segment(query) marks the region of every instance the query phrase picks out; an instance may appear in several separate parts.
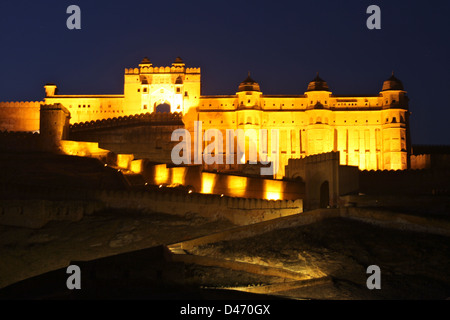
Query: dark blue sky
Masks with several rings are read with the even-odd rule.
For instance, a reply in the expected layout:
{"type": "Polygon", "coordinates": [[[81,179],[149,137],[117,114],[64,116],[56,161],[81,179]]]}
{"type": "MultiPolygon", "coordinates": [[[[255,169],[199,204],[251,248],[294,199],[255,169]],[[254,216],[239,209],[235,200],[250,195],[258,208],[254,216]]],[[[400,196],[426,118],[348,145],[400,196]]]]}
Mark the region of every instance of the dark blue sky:
{"type": "Polygon", "coordinates": [[[56,83],[61,94],[123,93],[123,72],[125,67],[135,67],[144,56],[148,56],[155,66],[170,65],[176,56],[181,56],[188,66],[202,67],[202,94],[233,94],[249,69],[265,94],[304,94],[309,81],[313,79],[318,70],[335,94],[377,94],[381,89],[382,83],[394,70],[397,77],[402,80],[410,98],[412,140],[414,144],[449,144],[450,94],[449,60],[450,54],[450,1],[366,1],[362,0],[330,1],[145,1],[138,0],[104,1],[92,0],[88,1],[16,1],[0,2],[0,101],[43,100],[43,85],[48,82],[56,83]],[[381,7],[381,30],[367,30],[366,25],[366,9],[371,3],[381,7]],[[66,9],[71,3],[81,7],[81,30],[68,30],[66,9]]]}

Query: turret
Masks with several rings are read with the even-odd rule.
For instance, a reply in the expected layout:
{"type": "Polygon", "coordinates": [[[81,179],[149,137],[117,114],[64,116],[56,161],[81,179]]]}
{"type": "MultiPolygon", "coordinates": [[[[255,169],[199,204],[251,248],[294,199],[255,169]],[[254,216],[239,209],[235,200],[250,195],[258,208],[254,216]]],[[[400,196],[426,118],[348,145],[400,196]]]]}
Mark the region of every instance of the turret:
{"type": "Polygon", "coordinates": [[[238,108],[260,108],[260,101],[262,93],[259,84],[254,80],[250,77],[250,73],[249,71],[247,78],[239,84],[237,95],[238,99],[238,108]]]}
{"type": "Polygon", "coordinates": [[[403,85],[401,81],[394,76],[394,72],[393,71],[391,77],[383,82],[382,90],[380,93],[383,99],[383,109],[390,108],[398,108],[408,110],[408,99],[406,95],[406,92],[403,85]]]}
{"type": "Polygon", "coordinates": [[[172,67],[185,67],[185,64],[183,60],[179,57],[178,56],[172,64],[172,67]]]}
{"type": "Polygon", "coordinates": [[[140,62],[139,66],[140,68],[145,67],[152,67],[152,64],[148,58],[149,57],[144,57],[142,61],[140,62]]]}
{"type": "Polygon", "coordinates": [[[51,97],[56,95],[57,93],[57,87],[56,85],[51,83],[48,83],[44,86],[45,90],[45,97],[51,97]]]}
{"type": "Polygon", "coordinates": [[[319,77],[319,72],[316,76],[308,85],[307,90],[305,94],[308,100],[308,105],[307,109],[324,109],[324,108],[328,109],[329,104],[329,100],[331,93],[328,85],[326,81],[325,81],[319,77]]]}
{"type": "Polygon", "coordinates": [[[410,167],[409,157],[411,148],[410,140],[409,125],[408,97],[401,81],[395,77],[393,71],[391,77],[384,81],[381,93],[383,109],[381,115],[383,123],[383,137],[384,151],[383,156],[385,160],[384,168],[392,170],[406,169],[410,167]]]}
{"type": "Polygon", "coordinates": [[[322,79],[319,77],[319,73],[317,73],[316,77],[309,83],[307,88],[307,92],[314,91],[330,91],[327,82],[322,79]]]}

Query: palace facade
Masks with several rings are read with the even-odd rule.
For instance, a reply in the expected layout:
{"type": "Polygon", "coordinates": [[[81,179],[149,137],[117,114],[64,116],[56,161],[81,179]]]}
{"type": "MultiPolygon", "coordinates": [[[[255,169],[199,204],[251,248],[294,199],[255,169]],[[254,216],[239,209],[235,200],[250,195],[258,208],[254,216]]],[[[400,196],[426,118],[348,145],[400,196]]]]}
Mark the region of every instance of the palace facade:
{"type": "MultiPolygon", "coordinates": [[[[310,155],[334,151],[340,151],[340,164],[356,166],[363,170],[402,170],[408,168],[410,149],[408,98],[402,82],[393,75],[383,83],[381,91],[377,95],[367,96],[354,95],[344,96],[333,94],[327,83],[317,75],[308,85],[304,93],[292,95],[264,95],[260,85],[249,76],[238,86],[236,95],[201,95],[201,68],[188,68],[180,57],[169,66],[156,67],[145,57],[137,67],[125,69],[123,94],[105,95],[59,95],[57,85],[45,84],[45,100],[36,102],[0,102],[0,129],[12,131],[35,131],[39,129],[39,105],[61,103],[70,113],[70,124],[87,122],[144,113],[161,112],[182,113],[185,128],[194,134],[194,121],[201,121],[203,132],[209,129],[219,129],[225,138],[226,129],[243,129],[245,133],[251,129],[268,129],[268,143],[271,144],[271,128],[279,131],[279,169],[276,177],[282,177],[289,158],[301,158],[310,155]]],[[[259,137],[248,136],[246,141],[249,146],[254,145],[259,148],[259,137]]],[[[214,164],[207,169],[227,170],[233,166],[214,164]]],[[[225,157],[225,146],[218,153],[225,157]]]]}

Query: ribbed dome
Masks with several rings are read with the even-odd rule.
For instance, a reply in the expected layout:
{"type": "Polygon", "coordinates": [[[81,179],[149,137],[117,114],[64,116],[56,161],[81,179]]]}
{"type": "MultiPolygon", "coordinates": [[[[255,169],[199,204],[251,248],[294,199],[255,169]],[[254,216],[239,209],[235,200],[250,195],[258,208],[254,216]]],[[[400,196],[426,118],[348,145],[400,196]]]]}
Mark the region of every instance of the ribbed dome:
{"type": "Polygon", "coordinates": [[[320,78],[318,72],[316,78],[311,81],[308,86],[307,91],[329,91],[329,88],[327,82],[320,78]]]}
{"type": "Polygon", "coordinates": [[[394,72],[392,72],[392,74],[390,78],[385,81],[384,81],[382,89],[382,91],[393,90],[402,90],[403,92],[404,88],[402,82],[394,76],[394,72]]]}
{"type": "Polygon", "coordinates": [[[249,71],[248,76],[245,80],[240,83],[238,90],[238,92],[247,91],[260,91],[260,87],[258,83],[250,77],[250,73],[249,71]]]}

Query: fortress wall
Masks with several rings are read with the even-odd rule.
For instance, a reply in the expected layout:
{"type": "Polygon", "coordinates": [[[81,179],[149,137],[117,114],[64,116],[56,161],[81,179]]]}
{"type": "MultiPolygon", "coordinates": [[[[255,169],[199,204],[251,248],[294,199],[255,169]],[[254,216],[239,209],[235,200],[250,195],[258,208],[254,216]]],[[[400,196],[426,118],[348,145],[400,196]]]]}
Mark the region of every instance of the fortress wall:
{"type": "Polygon", "coordinates": [[[107,207],[114,208],[124,208],[147,209],[152,211],[170,214],[183,215],[190,213],[194,213],[211,220],[226,219],[236,224],[241,225],[263,221],[303,212],[303,203],[301,199],[293,201],[287,200],[271,201],[259,199],[250,199],[226,197],[222,197],[215,195],[174,193],[154,192],[109,191],[102,191],[99,198],[107,207]]]}
{"type": "Polygon", "coordinates": [[[183,125],[181,113],[142,113],[139,114],[120,116],[119,115],[108,118],[79,122],[75,123],[70,126],[71,131],[75,132],[91,130],[98,129],[115,128],[119,126],[135,125],[140,124],[169,125],[167,124],[178,125],[183,125]]]}
{"type": "Polygon", "coordinates": [[[340,205],[339,195],[355,193],[359,192],[359,170],[357,166],[352,166],[340,165],[340,152],[328,152],[309,156],[299,159],[289,159],[286,169],[287,177],[292,179],[301,178],[305,183],[307,204],[306,205],[308,209],[313,209],[321,207],[336,206],[340,205]]]}
{"type": "MultiPolygon", "coordinates": [[[[77,221],[87,214],[91,214],[102,208],[148,210],[150,211],[183,216],[190,213],[196,214],[210,220],[226,219],[237,225],[245,225],[273,219],[303,212],[303,201],[299,199],[294,201],[290,200],[269,200],[237,198],[207,194],[154,191],[150,192],[132,191],[80,190],[80,193],[74,189],[48,188],[39,188],[38,193],[56,200],[2,200],[0,204],[0,224],[34,228],[39,228],[51,221],[77,221]],[[92,199],[87,201],[75,199],[92,199]]],[[[36,192],[33,187],[27,188],[19,187],[21,191],[28,190],[36,192]]]]}
{"type": "Polygon", "coordinates": [[[169,168],[164,164],[144,167],[143,175],[145,179],[149,184],[160,185],[175,185],[179,184],[191,187],[195,192],[207,194],[222,194],[233,197],[264,199],[274,199],[295,200],[303,197],[304,191],[303,185],[296,182],[249,177],[207,172],[201,172],[200,166],[180,167],[169,168]]]}
{"type": "Polygon", "coordinates": [[[0,204],[0,224],[14,226],[32,228],[40,228],[50,221],[78,221],[82,219],[84,215],[91,214],[100,208],[101,204],[95,202],[77,201],[66,200],[64,201],[37,200],[2,200],[0,204]]]}
{"type": "Polygon", "coordinates": [[[78,95],[72,96],[56,95],[51,97],[47,97],[45,101],[48,104],[52,104],[59,103],[65,107],[71,114],[70,122],[71,124],[80,122],[93,121],[101,119],[123,116],[127,115],[131,112],[126,109],[123,103],[124,97],[121,95],[114,96],[110,95],[88,96],[78,95]]]}
{"type": "Polygon", "coordinates": [[[418,155],[411,155],[410,157],[411,165],[411,169],[426,169],[430,168],[431,164],[431,155],[429,154],[422,154],[418,155]]]}
{"type": "Polygon", "coordinates": [[[98,143],[90,142],[84,142],[65,140],[61,140],[60,145],[61,151],[68,155],[88,157],[103,159],[107,156],[110,151],[98,147],[98,143]]]}
{"type": "Polygon", "coordinates": [[[40,106],[44,101],[32,101],[30,102],[0,102],[0,131],[39,131],[40,106]]]}
{"type": "Polygon", "coordinates": [[[134,155],[132,154],[117,154],[117,165],[119,168],[126,169],[130,169],[132,162],[134,159],[134,155]]]}
{"type": "Polygon", "coordinates": [[[145,160],[143,159],[139,159],[135,160],[132,160],[130,164],[130,170],[135,173],[142,173],[144,169],[145,164],[145,160]]]}
{"type": "Polygon", "coordinates": [[[75,124],[70,126],[70,140],[98,142],[100,147],[119,154],[134,154],[136,158],[146,158],[153,162],[167,163],[171,162],[171,154],[172,148],[179,142],[170,142],[173,130],[184,127],[183,125],[180,114],[166,114],[162,113],[154,114],[142,114],[87,122],[75,124]]]}
{"type": "MultiPolygon", "coordinates": [[[[6,109],[17,110],[16,114],[24,118],[17,120],[20,122],[15,122],[14,118],[8,119],[14,124],[13,129],[17,130],[21,129],[21,121],[28,121],[27,115],[21,115],[24,104],[27,109],[32,109],[37,112],[37,129],[40,132],[24,131],[8,131],[0,132],[0,150],[20,152],[26,151],[30,152],[43,151],[50,151],[57,152],[59,148],[60,140],[65,138],[68,129],[69,113],[62,105],[46,105],[39,102],[13,102],[9,103],[0,103],[0,113],[6,109]]],[[[0,118],[0,126],[2,122],[0,118]]]]}
{"type": "Polygon", "coordinates": [[[341,164],[338,168],[339,172],[339,182],[338,180],[339,188],[339,195],[352,194],[358,193],[359,189],[359,171],[358,167],[354,166],[341,166],[341,164]]]}

